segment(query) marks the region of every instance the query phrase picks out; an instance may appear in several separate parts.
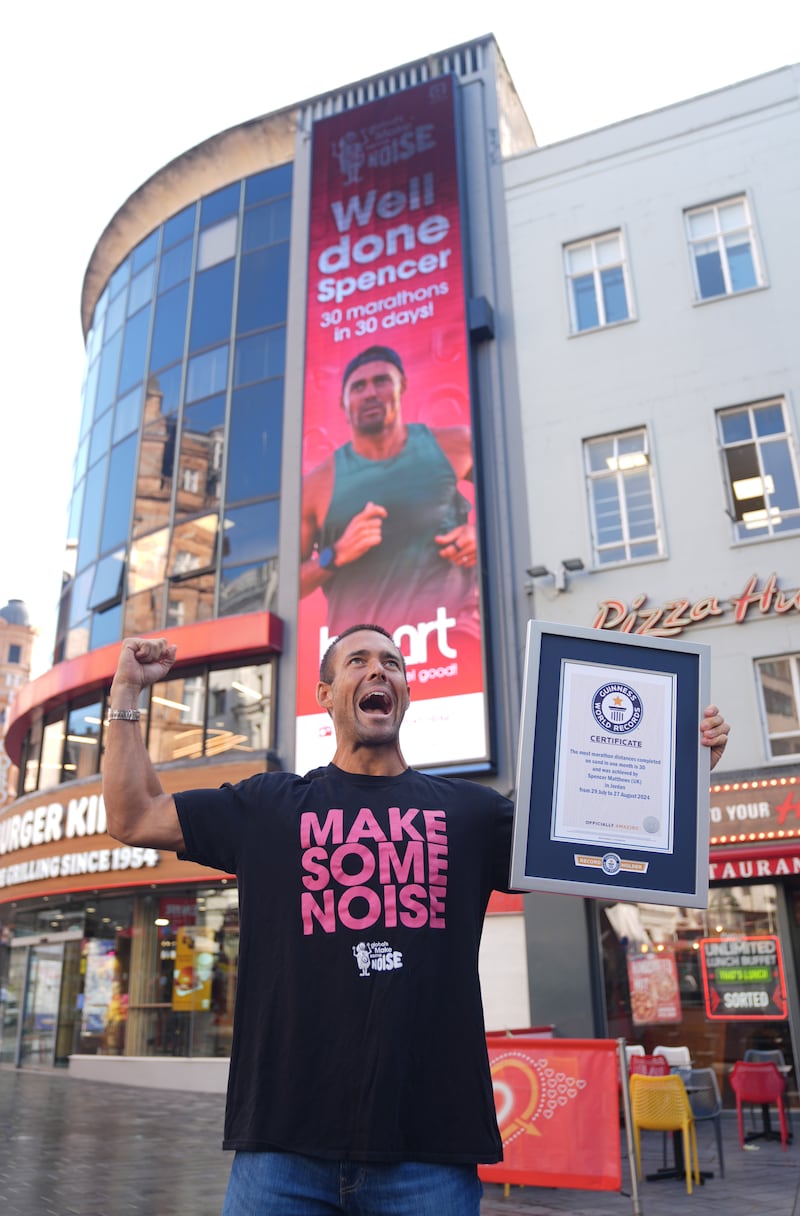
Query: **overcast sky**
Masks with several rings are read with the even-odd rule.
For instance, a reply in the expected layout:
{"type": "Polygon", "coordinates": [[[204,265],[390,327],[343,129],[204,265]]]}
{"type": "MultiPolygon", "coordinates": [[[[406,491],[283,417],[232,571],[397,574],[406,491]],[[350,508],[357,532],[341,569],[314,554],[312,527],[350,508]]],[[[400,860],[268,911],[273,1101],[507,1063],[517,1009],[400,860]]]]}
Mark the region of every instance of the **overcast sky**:
{"type": "Polygon", "coordinates": [[[41,636],[34,656],[34,676],[50,666],[84,361],[79,309],[83,275],[94,245],[114,213],[144,180],[181,152],[231,125],[489,32],[495,35],[540,146],[800,61],[800,6],[781,0],[670,0],[548,0],[500,0],[436,5],[428,0],[364,7],[312,0],[296,5],[255,4],[253,0],[139,0],[134,6],[106,0],[40,0],[39,4],[6,5],[0,27],[5,52],[0,84],[3,116],[3,184],[0,201],[4,247],[4,400],[0,474],[0,516],[3,520],[0,607],[11,598],[24,599],[41,636]]]}

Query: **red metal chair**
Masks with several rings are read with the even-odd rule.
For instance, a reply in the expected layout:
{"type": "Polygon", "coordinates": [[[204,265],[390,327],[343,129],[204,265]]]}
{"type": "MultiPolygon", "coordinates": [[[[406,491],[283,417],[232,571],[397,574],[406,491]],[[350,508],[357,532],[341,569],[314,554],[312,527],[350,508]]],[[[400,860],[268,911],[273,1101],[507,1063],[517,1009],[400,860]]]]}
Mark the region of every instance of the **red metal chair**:
{"type": "Polygon", "coordinates": [[[769,1135],[766,1125],[769,1109],[772,1104],[777,1105],[780,1128],[781,1149],[786,1150],[788,1137],[788,1129],[784,1099],[786,1081],[773,1062],[754,1062],[736,1061],[730,1075],[730,1082],[736,1096],[737,1111],[740,1145],[744,1149],[745,1139],[742,1108],[744,1103],[759,1104],[764,1112],[765,1126],[764,1137],[769,1135]]]}
{"type": "Polygon", "coordinates": [[[669,1063],[663,1055],[658,1054],[646,1055],[632,1055],[628,1062],[630,1075],[668,1076],[671,1071],[669,1063]]]}

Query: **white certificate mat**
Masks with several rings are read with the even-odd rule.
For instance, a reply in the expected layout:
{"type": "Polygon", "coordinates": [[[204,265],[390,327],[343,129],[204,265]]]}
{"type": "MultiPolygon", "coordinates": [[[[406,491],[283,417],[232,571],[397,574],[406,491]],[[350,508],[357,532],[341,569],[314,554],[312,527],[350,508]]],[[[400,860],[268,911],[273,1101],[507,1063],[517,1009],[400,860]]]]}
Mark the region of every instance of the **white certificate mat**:
{"type": "Polygon", "coordinates": [[[552,814],[551,840],[634,848],[639,852],[670,852],[673,846],[674,822],[673,774],[675,743],[675,675],[632,668],[621,668],[564,659],[561,665],[557,753],[552,814]]]}

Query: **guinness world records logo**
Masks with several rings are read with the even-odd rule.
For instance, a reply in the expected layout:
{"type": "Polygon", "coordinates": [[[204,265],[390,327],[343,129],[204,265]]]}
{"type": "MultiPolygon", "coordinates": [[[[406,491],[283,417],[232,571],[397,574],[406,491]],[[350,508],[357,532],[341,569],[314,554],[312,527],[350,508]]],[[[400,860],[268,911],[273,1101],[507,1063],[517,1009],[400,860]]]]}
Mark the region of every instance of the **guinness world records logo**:
{"type": "Polygon", "coordinates": [[[619,682],[611,682],[600,687],[594,694],[592,707],[594,718],[602,729],[613,734],[628,733],[636,729],[640,724],[643,714],[643,703],[636,691],[627,684],[619,682]]]}

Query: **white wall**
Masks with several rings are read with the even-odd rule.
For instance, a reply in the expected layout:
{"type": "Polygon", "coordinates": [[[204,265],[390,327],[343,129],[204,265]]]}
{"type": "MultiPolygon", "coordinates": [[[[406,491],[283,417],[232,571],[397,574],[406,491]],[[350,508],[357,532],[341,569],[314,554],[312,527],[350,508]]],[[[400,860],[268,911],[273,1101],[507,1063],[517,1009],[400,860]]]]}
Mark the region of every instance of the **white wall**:
{"type": "MultiPolygon", "coordinates": [[[[579,556],[590,566],[591,546],[580,442],[587,437],[646,425],[651,439],[666,540],[665,558],[577,575],[563,594],[539,581],[530,599],[532,616],[590,626],[599,601],[609,598],[627,601],[644,592],[653,606],[682,596],[693,602],[714,594],[723,602],[740,594],[751,575],[777,573],[784,592],[800,587],[800,536],[736,543],[726,512],[715,422],[717,408],[784,395],[796,440],[800,434],[800,343],[797,325],[797,285],[800,280],[800,66],[795,66],[514,159],[505,169],[531,538],[530,563],[556,568],[561,558],[579,556]],[[683,221],[683,209],[747,192],[766,275],[766,287],[702,304],[695,303],[683,221]],[[634,321],[571,337],[562,256],[563,244],[616,229],[624,233],[632,281],[634,321]]],[[[727,772],[769,766],[758,710],[753,658],[800,651],[800,614],[749,613],[745,624],[735,625],[729,604],[724,616],[696,626],[685,637],[712,644],[712,694],[734,726],[723,768],[727,772]]]]}

